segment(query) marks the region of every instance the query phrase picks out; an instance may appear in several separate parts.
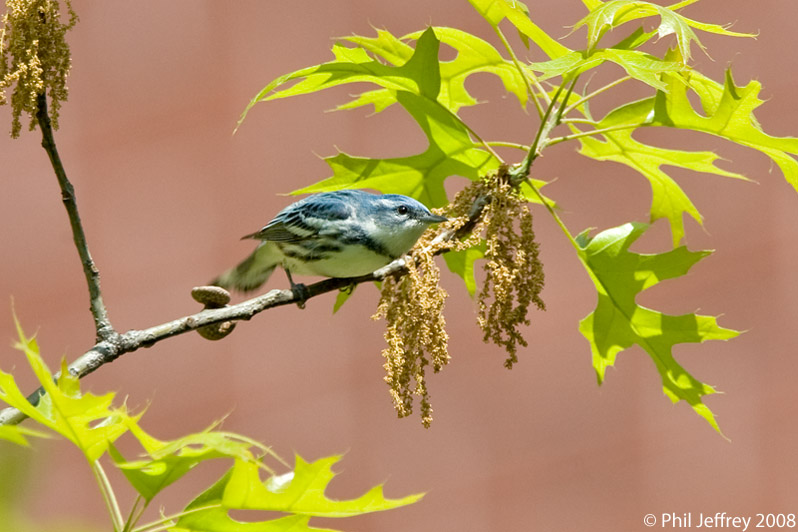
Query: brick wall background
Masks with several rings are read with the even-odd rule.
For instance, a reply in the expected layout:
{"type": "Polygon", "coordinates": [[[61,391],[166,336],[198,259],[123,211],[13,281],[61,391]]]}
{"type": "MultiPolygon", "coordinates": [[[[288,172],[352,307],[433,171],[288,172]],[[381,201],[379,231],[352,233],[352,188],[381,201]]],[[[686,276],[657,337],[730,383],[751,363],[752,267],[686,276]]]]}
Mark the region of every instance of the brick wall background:
{"type": "MultiPolygon", "coordinates": [[[[365,285],[335,317],[331,314],[333,295],[314,299],[303,312],[293,307],[267,311],[218,344],[189,334],[125,356],[83,381],[91,391],[118,390],[133,407],[149,407],[143,426],[162,439],[196,431],[227,415],[224,427],[269,443],[285,458],[296,452],[308,459],[346,452],[330,495],[349,498],[384,480],[388,497],[427,490],[424,502],[402,510],[318,525],[357,531],[641,530],[644,514],[794,512],[798,482],[796,359],[798,196],[763,155],[693,135],[668,137],[668,145],[714,148],[759,184],[673,171],[706,219],[704,230],[687,220],[687,244],[693,249],[718,249],[685,278],[658,286],[640,299],[643,304],[672,313],[722,314],[720,325],[749,331],[734,341],[679,346],[674,354],[694,375],[726,392],[706,399],[732,443],[723,440],[684,404],[673,406],[661,393],[659,378],[649,358],[636,348],[622,354],[601,389],[596,386],[589,348],[576,325],[595,306],[595,293],[567,242],[542,210],[536,211],[536,229],[547,269],[546,312],[533,314],[529,346],[512,372],[502,369],[503,352],[482,344],[473,305],[455,277],[446,277],[452,364],[430,382],[436,422],[425,431],[416,417],[397,421],[382,376],[382,324],[370,321],[378,294],[365,285]]],[[[246,256],[252,245],[237,238],[260,227],[292,199],[278,195],[330,175],[319,154],[408,155],[425,147],[424,137],[397,108],[367,119],[365,110],[325,114],[353,88],[259,105],[235,137],[230,132],[247,101],[275,76],[328,59],[332,38],[384,27],[398,35],[433,25],[456,26],[494,41],[488,28],[465,1],[345,2],[204,1],[76,2],[80,23],[70,34],[74,66],[57,142],[72,181],[113,322],[119,330],[154,325],[198,310],[188,291],[246,256]]],[[[84,282],[56,184],[37,132],[0,143],[2,163],[0,297],[14,296],[16,311],[28,332],[37,329],[41,348],[52,367],[65,355],[71,361],[91,345],[93,330],[84,282]]],[[[696,61],[718,80],[730,64],[739,85],[758,78],[768,101],[756,114],[768,133],[788,136],[796,132],[794,4],[791,0],[706,0],[684,12],[697,20],[735,24],[734,30],[760,32],[758,39],[731,39],[701,34],[712,60],[694,48],[696,61]]],[[[622,166],[585,160],[567,142],[548,150],[533,170],[535,177],[558,180],[545,190],[562,205],[571,232],[646,219],[651,195],[646,181],[622,166]]],[[[1,448],[29,462],[30,474],[18,482],[19,508],[43,528],[66,519],[108,529],[101,498],[82,459],[63,442],[47,440],[28,452],[1,448]]],[[[529,142],[534,121],[520,114],[513,97],[503,96],[498,81],[485,74],[468,85],[486,104],[463,113],[483,135],[529,142]]],[[[584,12],[580,1],[528,1],[534,21],[559,36],[584,12]]],[[[173,512],[222,470],[210,468],[190,475],[197,486],[168,489],[160,503],[173,512]]],[[[668,229],[660,221],[634,249],[655,252],[668,244],[668,229]]],[[[13,339],[10,304],[0,304],[0,338],[13,339]]],[[[24,366],[20,354],[7,347],[0,350],[2,369],[24,366]]],[[[9,128],[9,109],[0,107],[0,125],[9,128]]],[[[268,286],[286,285],[280,272],[268,286]]],[[[577,47],[582,32],[565,41],[577,47]]]]}

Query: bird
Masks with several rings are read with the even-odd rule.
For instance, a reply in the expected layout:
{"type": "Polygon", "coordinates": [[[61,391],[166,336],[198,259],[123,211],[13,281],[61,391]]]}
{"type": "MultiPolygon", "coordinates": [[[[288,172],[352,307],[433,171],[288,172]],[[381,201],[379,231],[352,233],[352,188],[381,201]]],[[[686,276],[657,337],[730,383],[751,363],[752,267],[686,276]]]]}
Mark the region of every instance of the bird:
{"type": "Polygon", "coordinates": [[[213,280],[210,284],[242,292],[254,291],[265,283],[278,265],[285,270],[292,288],[305,286],[295,284],[291,274],[320,276],[334,278],[351,278],[371,273],[407,253],[431,224],[447,221],[446,217],[434,214],[420,202],[410,197],[398,194],[375,194],[359,190],[342,190],[313,194],[287,206],[260,230],[241,238],[261,241],[248,257],[213,280]]]}

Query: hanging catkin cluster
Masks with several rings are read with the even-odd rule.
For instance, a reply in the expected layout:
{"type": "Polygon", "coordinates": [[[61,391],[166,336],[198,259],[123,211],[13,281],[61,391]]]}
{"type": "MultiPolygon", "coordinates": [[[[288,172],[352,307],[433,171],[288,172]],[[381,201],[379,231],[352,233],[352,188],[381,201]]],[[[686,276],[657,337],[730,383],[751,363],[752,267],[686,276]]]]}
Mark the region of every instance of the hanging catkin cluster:
{"type": "Polygon", "coordinates": [[[415,263],[408,264],[408,273],[399,279],[388,277],[383,282],[381,299],[374,319],[385,318],[388,324],[384,336],[388,346],[382,353],[386,372],[385,380],[389,386],[391,395],[398,415],[404,417],[412,413],[414,395],[419,396],[421,400],[420,412],[423,425],[428,428],[432,420],[432,411],[426,380],[426,370],[430,365],[435,373],[449,362],[448,340],[443,313],[446,291],[439,286],[440,272],[433,259],[434,251],[429,236],[421,240],[413,255],[415,263]]]}
{"type": "Polygon", "coordinates": [[[467,217],[473,213],[474,205],[481,209],[481,216],[474,226],[466,243],[470,246],[475,244],[475,239],[484,238],[484,282],[478,296],[478,323],[484,333],[484,341],[494,343],[505,348],[509,356],[504,363],[509,369],[517,360],[518,347],[529,345],[520,333],[520,325],[529,325],[528,310],[531,303],[545,311],[545,305],[540,295],[544,285],[543,266],[539,259],[539,249],[532,226],[532,215],[518,188],[511,185],[506,166],[494,173],[472,184],[457,195],[452,203],[451,211],[456,215],[467,217]]]}
{"type": "Polygon", "coordinates": [[[477,232],[483,232],[486,244],[484,272],[485,279],[478,297],[478,322],[484,333],[484,341],[490,341],[505,348],[509,355],[504,364],[509,369],[517,360],[518,345],[526,347],[528,343],[520,332],[520,325],[529,325],[528,312],[529,306],[534,303],[538,309],[545,310],[545,304],[540,296],[544,283],[544,273],[542,264],[539,259],[539,249],[532,226],[532,215],[526,202],[515,187],[511,187],[508,181],[500,175],[487,181],[490,199],[483,212],[483,218],[477,232]]]}
{"type": "Polygon", "coordinates": [[[6,0],[7,11],[3,16],[0,34],[0,47],[2,54],[0,61],[0,105],[6,103],[6,90],[14,86],[11,97],[12,119],[11,137],[18,138],[21,128],[20,116],[24,113],[30,116],[30,130],[36,125],[37,97],[46,91],[51,101],[51,119],[54,127],[58,128],[58,114],[61,104],[67,97],[66,79],[71,65],[70,51],[65,39],[65,33],[77,23],[77,17],[72,8],[70,0],[65,0],[70,20],[65,24],[61,20],[60,6],[56,0],[6,0]]]}
{"type": "Polygon", "coordinates": [[[457,195],[447,210],[448,221],[439,225],[438,230],[427,232],[418,242],[407,265],[408,273],[400,278],[388,277],[383,281],[381,300],[374,319],[386,318],[387,324],[385,338],[388,345],[382,352],[385,361],[386,379],[398,416],[404,417],[412,413],[414,396],[420,397],[422,423],[427,427],[433,419],[426,378],[426,370],[430,365],[435,373],[449,362],[448,337],[442,312],[447,294],[439,285],[440,272],[432,258],[442,250],[461,251],[478,245],[484,240],[484,282],[478,297],[478,322],[484,333],[484,340],[504,347],[508,354],[505,364],[509,369],[517,360],[518,346],[528,346],[520,331],[521,325],[529,325],[528,308],[533,303],[540,309],[546,309],[540,295],[544,281],[543,269],[538,257],[538,247],[532,227],[532,216],[526,201],[510,183],[504,167],[496,173],[472,184],[457,195]]]}

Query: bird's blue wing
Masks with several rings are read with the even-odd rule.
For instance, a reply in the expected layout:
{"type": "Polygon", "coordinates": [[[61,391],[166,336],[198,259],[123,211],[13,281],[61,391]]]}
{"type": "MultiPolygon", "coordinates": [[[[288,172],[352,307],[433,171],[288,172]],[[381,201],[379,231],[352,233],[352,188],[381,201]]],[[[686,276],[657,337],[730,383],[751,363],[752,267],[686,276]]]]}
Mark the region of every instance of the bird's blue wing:
{"type": "Polygon", "coordinates": [[[345,220],[352,216],[353,209],[347,195],[342,192],[324,193],[310,196],[287,207],[282,211],[270,222],[258,232],[242,237],[268,241],[291,243],[299,242],[316,237],[328,222],[345,220]]]}

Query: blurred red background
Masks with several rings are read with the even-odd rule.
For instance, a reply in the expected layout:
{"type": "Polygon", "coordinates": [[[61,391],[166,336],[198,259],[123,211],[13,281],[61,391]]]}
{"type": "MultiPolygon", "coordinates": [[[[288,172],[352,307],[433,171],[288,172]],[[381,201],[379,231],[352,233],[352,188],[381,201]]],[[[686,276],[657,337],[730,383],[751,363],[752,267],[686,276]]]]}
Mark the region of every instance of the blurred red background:
{"type": "MultiPolygon", "coordinates": [[[[733,162],[723,164],[759,182],[750,183],[671,170],[705,217],[705,228],[686,220],[688,247],[718,250],[685,277],[647,291],[638,301],[663,312],[720,315],[720,325],[748,331],[733,341],[677,346],[675,357],[696,376],[726,393],[706,398],[730,442],[725,441],[685,404],[670,405],[650,358],[636,348],[623,353],[602,387],[597,387],[588,346],[576,324],[595,307],[595,292],[566,240],[543,210],[536,210],[536,229],[546,267],[546,313],[535,313],[526,335],[530,342],[513,371],[503,369],[504,352],[482,343],[474,307],[457,278],[445,275],[452,364],[429,381],[436,421],[425,431],[417,416],[396,420],[382,375],[383,323],[369,320],[377,301],[377,291],[365,286],[333,317],[333,294],[312,300],[303,312],[291,306],[265,312],[217,344],[191,333],[123,357],[84,380],[84,387],[97,393],[115,389],[133,407],[149,407],[142,426],[164,440],[197,430],[226,415],[224,428],[264,441],[289,460],[295,451],[307,459],[346,452],[329,494],[348,498],[384,481],[388,497],[428,491],[423,502],[395,511],[317,525],[350,530],[642,530],[644,514],[795,512],[798,481],[796,358],[798,196],[764,155],[699,136],[668,135],[667,144],[714,149],[733,162]]],[[[81,22],[68,36],[74,56],[69,95],[55,139],[73,184],[111,317],[118,330],[147,327],[200,310],[188,292],[244,257],[253,245],[237,238],[259,228],[292,199],[279,195],[331,175],[321,157],[339,149],[356,155],[393,156],[414,154],[426,146],[421,132],[398,108],[367,119],[367,110],[325,114],[355,88],[258,105],[235,137],[231,133],[243,106],[269,81],[283,73],[328,60],[333,37],[354,33],[372,35],[374,25],[400,35],[432,25],[455,26],[496,42],[489,28],[464,0],[386,2],[156,1],[74,1],[81,22]]],[[[23,327],[37,335],[44,355],[53,367],[63,355],[71,361],[92,345],[93,331],[84,281],[54,177],[37,132],[0,142],[2,161],[0,296],[12,295],[23,327]]],[[[788,135],[796,131],[794,1],[705,0],[683,12],[696,20],[735,24],[733,30],[759,33],[757,39],[730,39],[701,33],[712,59],[693,47],[696,65],[719,81],[730,64],[740,86],[755,78],[765,86],[757,116],[769,134],[788,135]]],[[[559,202],[571,232],[647,220],[651,192],[644,178],[619,165],[589,161],[575,154],[575,144],[564,143],[550,149],[532,170],[535,177],[556,181],[545,190],[559,202]]],[[[104,507],[90,472],[78,454],[62,441],[46,441],[15,455],[27,457],[32,471],[19,487],[21,512],[40,525],[66,520],[108,530],[104,507]]],[[[484,138],[530,142],[535,123],[493,77],[480,74],[467,85],[485,103],[462,113],[484,138]]],[[[557,37],[585,12],[580,1],[527,1],[534,21],[557,37]]],[[[175,512],[222,470],[212,465],[166,491],[160,503],[175,512]]],[[[670,234],[660,220],[634,249],[651,252],[666,249],[670,234]]],[[[9,299],[0,306],[0,338],[14,339],[9,299]]],[[[2,369],[24,369],[22,355],[6,346],[0,357],[2,369]]],[[[285,277],[278,272],[267,286],[285,287],[285,277]]],[[[579,48],[584,29],[564,41],[579,48]]],[[[8,132],[11,113],[3,107],[0,122],[8,132]]],[[[643,92],[630,86],[616,101],[643,92]]],[[[120,489],[125,508],[133,497],[129,489],[120,489]]]]}

